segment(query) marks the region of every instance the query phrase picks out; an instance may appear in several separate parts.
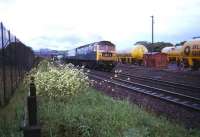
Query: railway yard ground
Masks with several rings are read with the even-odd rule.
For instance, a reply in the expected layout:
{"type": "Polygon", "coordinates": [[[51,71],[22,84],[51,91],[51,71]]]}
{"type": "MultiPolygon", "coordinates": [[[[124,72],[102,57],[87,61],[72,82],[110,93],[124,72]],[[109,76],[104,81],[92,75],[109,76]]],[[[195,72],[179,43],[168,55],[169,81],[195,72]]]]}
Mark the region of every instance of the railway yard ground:
{"type": "Polygon", "coordinates": [[[167,68],[147,68],[143,66],[134,65],[124,64],[119,64],[115,67],[114,71],[124,70],[125,71],[133,74],[137,74],[143,76],[148,76],[157,79],[166,80],[174,82],[177,82],[185,84],[190,85],[190,84],[195,86],[200,87],[200,70],[198,71],[193,71],[189,68],[178,68],[176,64],[169,64],[167,68]]]}

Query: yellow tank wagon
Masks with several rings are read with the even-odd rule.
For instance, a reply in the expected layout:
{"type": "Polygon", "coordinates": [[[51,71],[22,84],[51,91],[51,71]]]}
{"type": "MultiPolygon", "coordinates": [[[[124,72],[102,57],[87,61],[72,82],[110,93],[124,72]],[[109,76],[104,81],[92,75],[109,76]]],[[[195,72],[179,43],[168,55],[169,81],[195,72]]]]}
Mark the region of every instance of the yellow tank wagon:
{"type": "Polygon", "coordinates": [[[191,67],[191,68],[196,70],[199,69],[200,65],[200,40],[191,40],[193,41],[189,41],[185,43],[184,44],[183,46],[171,47],[167,47],[162,49],[162,52],[167,54],[168,56],[169,61],[176,61],[177,63],[181,63],[181,62],[183,63],[185,67],[191,67]]]}
{"type": "Polygon", "coordinates": [[[123,51],[117,52],[117,61],[121,63],[125,63],[136,64],[142,65],[141,64],[143,61],[143,55],[148,52],[147,48],[143,45],[135,45],[129,49],[127,49],[123,51]]]}
{"type": "Polygon", "coordinates": [[[184,44],[183,47],[182,53],[183,61],[186,66],[189,66],[193,68],[194,69],[198,69],[200,66],[200,40],[192,40],[194,41],[189,41],[184,44]]]}
{"type": "Polygon", "coordinates": [[[182,46],[174,46],[172,47],[167,47],[163,48],[161,52],[164,53],[166,53],[168,55],[168,59],[171,63],[171,61],[177,61],[175,62],[183,60],[182,59],[182,49],[183,51],[182,46]]]}

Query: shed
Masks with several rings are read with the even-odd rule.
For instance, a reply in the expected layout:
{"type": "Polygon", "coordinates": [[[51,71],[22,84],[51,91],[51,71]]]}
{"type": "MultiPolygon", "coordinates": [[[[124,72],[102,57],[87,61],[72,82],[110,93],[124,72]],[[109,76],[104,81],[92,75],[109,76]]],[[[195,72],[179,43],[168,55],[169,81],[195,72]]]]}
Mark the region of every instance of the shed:
{"type": "Polygon", "coordinates": [[[149,53],[145,53],[143,59],[144,57],[144,65],[147,67],[164,68],[167,67],[168,63],[167,54],[165,53],[156,52],[153,52],[149,53]]]}

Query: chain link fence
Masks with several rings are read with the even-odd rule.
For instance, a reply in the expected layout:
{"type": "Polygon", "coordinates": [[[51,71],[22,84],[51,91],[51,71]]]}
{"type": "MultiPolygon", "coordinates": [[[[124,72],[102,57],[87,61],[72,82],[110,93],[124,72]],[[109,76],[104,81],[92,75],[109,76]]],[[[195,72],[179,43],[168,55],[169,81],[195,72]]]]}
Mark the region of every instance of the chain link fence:
{"type": "Polygon", "coordinates": [[[9,101],[19,84],[21,80],[22,80],[25,73],[30,70],[33,64],[34,58],[34,54],[31,48],[26,46],[20,41],[4,27],[3,23],[1,23],[0,26],[0,106],[6,105],[9,101]]]}

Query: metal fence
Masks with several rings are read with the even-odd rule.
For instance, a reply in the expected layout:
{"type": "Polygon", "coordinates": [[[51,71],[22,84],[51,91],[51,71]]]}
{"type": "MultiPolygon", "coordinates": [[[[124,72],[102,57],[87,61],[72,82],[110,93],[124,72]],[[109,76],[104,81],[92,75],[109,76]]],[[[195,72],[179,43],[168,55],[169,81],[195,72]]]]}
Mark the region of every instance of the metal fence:
{"type": "Polygon", "coordinates": [[[3,23],[0,23],[0,106],[7,104],[18,86],[21,80],[22,80],[25,73],[26,72],[30,70],[33,64],[34,56],[34,54],[31,48],[26,46],[20,41],[4,27],[3,23]]]}

